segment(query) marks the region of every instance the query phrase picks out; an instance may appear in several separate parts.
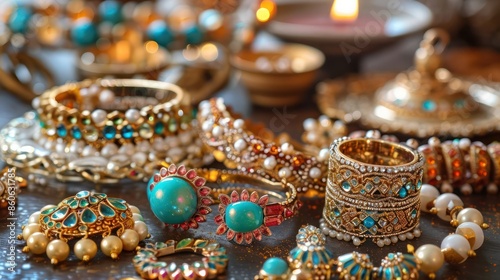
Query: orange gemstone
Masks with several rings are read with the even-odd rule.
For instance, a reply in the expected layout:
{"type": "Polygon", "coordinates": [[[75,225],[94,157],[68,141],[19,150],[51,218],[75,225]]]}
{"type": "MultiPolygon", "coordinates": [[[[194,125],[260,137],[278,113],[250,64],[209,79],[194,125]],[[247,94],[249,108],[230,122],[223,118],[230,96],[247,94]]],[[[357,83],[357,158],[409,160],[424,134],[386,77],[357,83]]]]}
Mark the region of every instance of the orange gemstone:
{"type": "Polygon", "coordinates": [[[278,154],[278,147],[273,145],[273,146],[270,147],[270,152],[273,156],[274,155],[278,154]]]}
{"type": "Polygon", "coordinates": [[[458,168],[462,165],[461,164],[460,160],[456,159],[452,162],[452,164],[454,168],[458,168]]]}
{"type": "Polygon", "coordinates": [[[435,159],[433,157],[429,157],[428,159],[427,157],[427,163],[430,165],[434,165],[435,163],[435,159]]]}
{"type": "Polygon", "coordinates": [[[302,165],[304,163],[304,159],[302,155],[298,155],[293,157],[292,162],[294,167],[298,167],[302,165]]]}
{"type": "Polygon", "coordinates": [[[457,170],[453,171],[453,177],[456,178],[460,177],[461,175],[461,171],[457,170]]]}
{"type": "Polygon", "coordinates": [[[478,172],[478,175],[481,177],[485,177],[489,174],[488,173],[486,170],[482,169],[481,168],[478,172]]]}
{"type": "Polygon", "coordinates": [[[456,156],[457,152],[455,149],[450,149],[448,153],[450,157],[452,157],[456,156]]]}
{"type": "Polygon", "coordinates": [[[486,160],[482,159],[483,160],[479,160],[479,167],[484,168],[485,168],[487,164],[486,160]]]}
{"type": "Polygon", "coordinates": [[[433,178],[435,177],[437,173],[436,169],[432,168],[430,169],[428,169],[427,173],[428,177],[433,178]]]}
{"type": "Polygon", "coordinates": [[[254,145],[253,143],[253,151],[256,153],[260,153],[263,149],[263,145],[259,143],[255,143],[254,145]]]}

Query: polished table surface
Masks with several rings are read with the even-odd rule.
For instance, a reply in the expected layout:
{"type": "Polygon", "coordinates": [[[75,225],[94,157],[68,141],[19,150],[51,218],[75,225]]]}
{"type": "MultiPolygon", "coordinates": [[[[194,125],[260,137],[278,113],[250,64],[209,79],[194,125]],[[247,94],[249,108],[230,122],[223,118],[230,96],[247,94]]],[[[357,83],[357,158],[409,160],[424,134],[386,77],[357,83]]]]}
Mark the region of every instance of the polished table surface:
{"type": "MultiPolygon", "coordinates": [[[[19,194],[15,213],[16,233],[21,233],[21,227],[27,220],[30,214],[49,204],[54,204],[84,189],[107,193],[110,197],[121,197],[131,204],[139,207],[150,230],[152,241],[179,240],[186,237],[203,238],[217,241],[227,249],[229,260],[227,273],[219,279],[252,279],[257,274],[265,259],[274,256],[285,258],[291,249],[295,248],[295,236],[302,225],[307,224],[318,226],[325,198],[314,197],[303,198],[304,205],[298,216],[284,222],[281,226],[271,227],[272,235],[248,246],[241,246],[228,241],[222,236],[215,235],[216,225],[212,220],[218,212],[216,206],[212,206],[213,212],[207,216],[207,222],[201,225],[199,229],[184,232],[166,228],[155,218],[149,207],[145,191],[145,182],[131,182],[113,185],[95,185],[88,183],[65,184],[52,181],[48,186],[42,187],[31,184],[19,194]]],[[[6,210],[0,210],[0,279],[109,279],[138,278],[131,263],[134,252],[123,252],[118,260],[114,261],[100,253],[89,264],[84,264],[71,254],[68,260],[54,267],[45,255],[36,256],[22,253],[23,241],[16,241],[16,267],[14,273],[10,272],[5,265],[7,258],[9,229],[6,210]]],[[[492,227],[485,231],[485,243],[477,252],[476,256],[459,265],[445,265],[438,273],[438,279],[498,279],[497,265],[500,261],[500,220],[498,195],[479,194],[462,198],[466,207],[475,207],[483,213],[485,220],[492,227]]],[[[244,90],[234,80],[219,94],[226,99],[238,112],[269,127],[277,133],[287,132],[299,141],[302,130],[302,121],[306,118],[320,116],[311,96],[300,107],[288,108],[266,108],[252,107],[244,90]]],[[[336,256],[355,251],[369,254],[375,266],[379,265],[382,258],[391,252],[406,252],[406,245],[410,244],[417,248],[421,245],[431,243],[439,246],[442,239],[454,230],[449,224],[432,215],[422,213],[421,220],[422,237],[381,248],[370,242],[357,248],[350,243],[327,239],[327,246],[336,256]]],[[[411,56],[418,40],[410,40],[394,48],[378,54],[365,65],[365,69],[402,70],[411,65],[411,56]],[[385,57],[398,63],[390,64],[379,57],[385,57]]],[[[29,105],[23,103],[5,92],[0,91],[0,128],[11,119],[30,109],[29,105]]],[[[190,262],[200,257],[185,254],[166,258],[165,261],[190,262]]],[[[478,138],[487,142],[500,139],[499,134],[478,138]]],[[[60,74],[59,81],[73,79],[60,74]]]]}

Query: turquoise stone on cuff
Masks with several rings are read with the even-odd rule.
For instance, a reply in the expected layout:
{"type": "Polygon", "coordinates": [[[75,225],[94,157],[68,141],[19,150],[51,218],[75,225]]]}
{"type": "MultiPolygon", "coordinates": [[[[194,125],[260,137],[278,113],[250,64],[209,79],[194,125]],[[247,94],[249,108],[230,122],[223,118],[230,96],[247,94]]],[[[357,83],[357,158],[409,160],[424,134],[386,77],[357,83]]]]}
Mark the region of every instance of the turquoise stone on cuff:
{"type": "Polygon", "coordinates": [[[114,138],[116,134],[116,128],[113,126],[105,126],[103,130],[103,134],[105,138],[109,140],[114,138]]]}
{"type": "Polygon", "coordinates": [[[400,188],[398,195],[399,193],[399,197],[404,198],[407,196],[407,191],[405,187],[401,187],[401,190],[400,188]]]}
{"type": "Polygon", "coordinates": [[[127,125],[123,127],[121,131],[121,134],[124,139],[128,139],[132,138],[133,134],[133,129],[131,125],[127,125]]]}
{"type": "Polygon", "coordinates": [[[71,38],[73,42],[77,45],[82,46],[88,46],[93,44],[97,42],[99,36],[97,28],[95,24],[87,20],[78,20],[75,24],[71,30],[71,38]]]}
{"type": "Polygon", "coordinates": [[[62,124],[61,124],[57,126],[56,130],[57,134],[59,137],[63,137],[63,138],[67,136],[67,131],[66,127],[62,124]]]}
{"type": "Polygon", "coordinates": [[[152,211],[159,220],[167,224],[179,224],[187,221],[196,213],[197,209],[198,199],[197,194],[190,182],[180,177],[167,177],[157,183],[155,187],[150,193],[149,200],[152,211]]]}
{"type": "Polygon", "coordinates": [[[72,135],[74,139],[79,140],[82,138],[82,134],[81,130],[77,127],[76,126],[71,128],[71,135],[72,135]]]}
{"type": "Polygon", "coordinates": [[[424,111],[431,112],[436,110],[437,108],[437,106],[435,102],[431,100],[424,100],[422,104],[422,108],[424,111]]]}
{"type": "Polygon", "coordinates": [[[250,232],[260,227],[263,223],[264,216],[263,213],[263,209],[258,205],[252,202],[246,201],[241,201],[230,204],[226,207],[225,216],[225,220],[227,227],[236,232],[250,232]]]}
{"type": "Polygon", "coordinates": [[[29,22],[32,16],[32,12],[30,8],[19,6],[21,7],[19,7],[13,11],[9,19],[8,24],[10,28],[13,33],[24,33],[28,32],[29,22]]]}
{"type": "Polygon", "coordinates": [[[368,228],[370,228],[374,226],[375,224],[375,222],[373,218],[369,217],[368,217],[363,221],[363,225],[368,228]]]}
{"type": "Polygon", "coordinates": [[[263,271],[269,276],[280,276],[288,272],[288,264],[282,259],[280,258],[274,257],[266,260],[262,268],[263,271]]]}

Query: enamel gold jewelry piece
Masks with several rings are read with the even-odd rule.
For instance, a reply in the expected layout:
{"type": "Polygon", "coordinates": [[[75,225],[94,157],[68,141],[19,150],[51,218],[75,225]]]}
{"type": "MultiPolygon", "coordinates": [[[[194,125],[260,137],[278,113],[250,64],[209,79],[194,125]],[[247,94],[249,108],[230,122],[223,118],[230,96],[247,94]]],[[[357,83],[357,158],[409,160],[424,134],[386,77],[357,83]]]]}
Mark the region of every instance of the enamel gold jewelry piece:
{"type": "Polygon", "coordinates": [[[378,139],[366,138],[351,139],[344,137],[334,141],[331,146],[330,161],[325,204],[323,216],[325,226],[322,230],[328,229],[342,236],[343,240],[352,241],[357,247],[367,239],[372,239],[378,246],[382,247],[391,243],[390,238],[399,236],[415,230],[419,222],[420,210],[420,192],[424,161],[423,156],[415,150],[403,145],[378,139]]]}
{"type": "Polygon", "coordinates": [[[225,106],[222,99],[213,99],[200,103],[198,116],[199,128],[199,135],[203,142],[212,152],[215,159],[222,162],[229,168],[237,168],[242,171],[276,181],[285,180],[297,186],[297,192],[305,192],[312,190],[323,192],[325,187],[327,167],[319,158],[328,156],[324,154],[313,156],[308,153],[300,152],[300,147],[289,142],[280,143],[267,140],[259,135],[263,135],[262,131],[254,133],[250,130],[251,124],[243,119],[236,118],[225,106]]]}
{"type": "Polygon", "coordinates": [[[456,137],[467,137],[486,133],[498,129],[499,118],[493,101],[485,96],[496,94],[494,90],[486,84],[476,83],[477,77],[463,78],[456,77],[441,65],[441,53],[448,42],[449,36],[443,29],[431,29],[425,33],[419,48],[415,53],[415,68],[398,74],[381,74],[349,77],[322,83],[318,85],[318,95],[317,104],[323,113],[333,118],[337,118],[347,122],[358,121],[365,126],[374,129],[380,129],[383,133],[392,132],[398,132],[423,138],[435,135],[450,135],[456,137]]]}
{"type": "Polygon", "coordinates": [[[178,279],[212,279],[225,272],[228,261],[225,248],[220,246],[217,242],[207,240],[187,238],[179,241],[169,240],[166,242],[147,243],[145,247],[138,249],[137,254],[133,259],[134,266],[138,274],[145,279],[157,279],[161,280],[178,279]],[[197,261],[190,264],[186,263],[180,264],[173,262],[168,263],[159,260],[160,257],[179,254],[185,252],[198,254],[203,257],[201,261],[197,261]]]}
{"type": "Polygon", "coordinates": [[[157,81],[137,80],[104,79],[92,81],[88,80],[64,85],[48,91],[32,102],[37,112],[26,113],[24,117],[15,119],[0,131],[0,152],[7,163],[29,173],[51,177],[64,181],[78,181],[87,180],[98,183],[116,183],[123,179],[140,180],[153,174],[154,170],[159,168],[161,162],[185,164],[192,166],[200,166],[211,161],[211,157],[205,157],[197,132],[193,127],[195,120],[190,106],[183,104],[183,90],[172,84],[157,81]]]}
{"type": "Polygon", "coordinates": [[[302,204],[297,197],[297,192],[294,186],[286,181],[276,182],[240,171],[209,169],[193,169],[189,170],[184,166],[170,165],[168,168],[164,167],[156,174],[152,178],[148,184],[147,192],[152,211],[161,221],[169,225],[186,230],[199,227],[199,223],[205,222],[207,214],[211,212],[210,206],[215,200],[219,202],[218,213],[214,219],[217,226],[216,235],[222,235],[238,244],[250,244],[255,240],[260,241],[263,236],[268,236],[272,234],[269,227],[280,225],[284,220],[291,218],[297,214],[302,204]],[[215,183],[220,187],[212,189],[206,185],[215,183]],[[241,184],[249,184],[253,187],[241,188],[241,184]]]}
{"type": "Polygon", "coordinates": [[[100,247],[103,254],[112,258],[117,259],[122,250],[129,251],[135,250],[139,242],[149,237],[149,233],[138,208],[130,205],[120,198],[111,198],[105,194],[86,191],[80,191],[76,195],[66,198],[57,205],[48,205],[31,215],[27,225],[23,226],[23,232],[17,238],[27,241],[23,251],[27,253],[40,254],[46,253],[52,264],[57,264],[65,260],[69,256],[70,250],[68,243],[69,240],[80,239],[75,243],[73,251],[77,258],[86,262],[91,260],[97,253],[97,246],[94,238],[101,237],[100,247]]]}

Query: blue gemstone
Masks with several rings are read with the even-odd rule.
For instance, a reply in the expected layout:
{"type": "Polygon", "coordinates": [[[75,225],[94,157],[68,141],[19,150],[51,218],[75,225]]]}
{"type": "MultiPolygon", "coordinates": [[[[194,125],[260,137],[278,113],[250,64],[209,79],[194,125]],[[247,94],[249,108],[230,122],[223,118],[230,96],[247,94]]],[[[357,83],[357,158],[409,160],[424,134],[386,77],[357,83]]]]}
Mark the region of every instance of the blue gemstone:
{"type": "Polygon", "coordinates": [[[123,200],[116,198],[108,198],[108,201],[111,205],[113,207],[116,209],[121,210],[126,210],[127,208],[127,206],[125,205],[123,200]]]}
{"type": "Polygon", "coordinates": [[[88,209],[83,210],[82,215],[81,213],[81,218],[83,222],[87,224],[91,224],[95,222],[97,220],[97,216],[96,215],[92,210],[87,208],[88,209]]]}
{"type": "Polygon", "coordinates": [[[399,267],[397,266],[395,266],[394,269],[394,275],[396,279],[401,279],[401,271],[399,267]]]}
{"type": "Polygon", "coordinates": [[[425,100],[422,104],[422,109],[425,111],[431,112],[436,110],[437,106],[435,102],[431,100],[425,100]]]}
{"type": "Polygon", "coordinates": [[[76,126],[71,128],[71,134],[74,139],[79,140],[82,138],[82,133],[80,129],[81,128],[76,127],[76,126]]]}
{"type": "Polygon", "coordinates": [[[116,133],[116,128],[113,126],[108,126],[110,125],[106,126],[105,126],[103,130],[103,134],[106,139],[113,139],[115,137],[116,133]]]}
{"type": "Polygon", "coordinates": [[[101,203],[99,206],[99,211],[102,216],[109,217],[114,217],[116,213],[113,209],[105,204],[101,203]]]}
{"type": "Polygon", "coordinates": [[[417,190],[420,190],[422,185],[422,181],[418,181],[417,186],[417,190]]]}
{"type": "Polygon", "coordinates": [[[167,224],[178,224],[187,221],[196,213],[198,200],[196,191],[188,180],[178,177],[168,177],[157,183],[150,195],[149,200],[152,211],[159,220],[167,224]]]}
{"type": "Polygon", "coordinates": [[[66,137],[67,135],[67,131],[66,127],[62,124],[61,124],[57,126],[56,131],[59,137],[66,137]]]}
{"type": "Polygon", "coordinates": [[[388,268],[385,268],[385,279],[393,279],[392,276],[392,271],[390,267],[386,267],[388,268]]]}
{"type": "Polygon", "coordinates": [[[399,197],[404,198],[407,196],[407,191],[405,187],[401,187],[398,194],[399,194],[399,197]]]}
{"type": "Polygon", "coordinates": [[[264,218],[263,209],[258,205],[252,202],[246,201],[241,201],[230,204],[226,207],[225,220],[228,227],[232,230],[236,232],[250,232],[260,227],[263,223],[264,218]]]}
{"type": "Polygon", "coordinates": [[[75,212],[74,212],[70,214],[69,214],[67,218],[62,223],[64,227],[74,227],[77,223],[77,216],[75,212]]]}
{"type": "Polygon", "coordinates": [[[193,25],[193,26],[187,28],[184,32],[186,39],[186,43],[188,44],[192,44],[196,45],[201,43],[203,42],[204,34],[203,30],[198,26],[197,25],[193,25]]]}
{"type": "Polygon", "coordinates": [[[320,263],[320,259],[317,252],[312,252],[313,254],[312,258],[313,262],[313,265],[319,265],[320,263]]]}
{"type": "Polygon", "coordinates": [[[351,187],[352,186],[348,183],[350,182],[344,181],[342,184],[342,188],[346,191],[350,191],[351,187]]]}
{"type": "Polygon", "coordinates": [[[85,20],[77,21],[71,30],[71,38],[73,42],[77,45],[82,46],[88,46],[96,43],[99,38],[98,30],[95,24],[89,21],[85,20]]]}
{"type": "Polygon", "coordinates": [[[363,221],[363,224],[366,228],[370,228],[374,226],[375,224],[375,222],[373,218],[369,217],[368,217],[363,221]]]}
{"type": "Polygon", "coordinates": [[[266,260],[262,268],[262,269],[267,275],[274,276],[280,276],[285,274],[288,270],[288,265],[283,259],[275,257],[266,260]]]}
{"type": "Polygon", "coordinates": [[[70,209],[66,206],[64,207],[63,207],[58,210],[51,215],[51,218],[55,220],[60,220],[64,218],[67,214],[69,210],[70,209]]]}
{"type": "Polygon", "coordinates": [[[8,24],[10,28],[13,33],[24,33],[28,32],[29,22],[32,16],[32,10],[27,7],[20,6],[12,12],[11,16],[10,16],[8,24]]]}
{"type": "Polygon", "coordinates": [[[388,259],[391,260],[393,260],[395,256],[394,253],[389,253],[388,255],[388,259]]]}
{"type": "Polygon", "coordinates": [[[361,267],[360,264],[357,264],[355,265],[351,268],[350,273],[353,276],[355,276],[358,272],[361,267]]]}
{"type": "Polygon", "coordinates": [[[103,1],[99,6],[99,14],[102,20],[114,24],[120,23],[123,19],[122,11],[122,7],[120,3],[116,1],[108,0],[107,1],[103,1]]]}
{"type": "Polygon", "coordinates": [[[121,131],[121,134],[124,139],[130,139],[133,135],[133,129],[131,125],[127,125],[123,127],[121,131]]]}
{"type": "Polygon", "coordinates": [[[340,216],[340,209],[339,211],[338,207],[335,207],[333,210],[335,216],[340,216]]]}
{"type": "Polygon", "coordinates": [[[413,209],[411,213],[411,218],[415,218],[417,214],[417,210],[415,209],[413,209]]]}
{"type": "Polygon", "coordinates": [[[164,124],[161,122],[157,122],[154,127],[154,130],[156,134],[162,134],[164,130],[164,124]]]}
{"type": "Polygon", "coordinates": [[[78,198],[85,198],[89,196],[90,194],[90,192],[88,191],[81,191],[77,193],[76,196],[78,198]]]}
{"type": "Polygon", "coordinates": [[[174,41],[174,35],[173,31],[167,26],[167,24],[163,21],[158,20],[153,22],[148,26],[147,31],[147,35],[150,39],[155,41],[160,45],[164,47],[166,47],[171,43],[174,41]]]}

